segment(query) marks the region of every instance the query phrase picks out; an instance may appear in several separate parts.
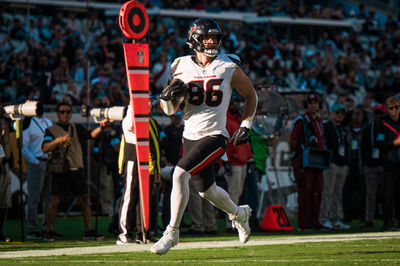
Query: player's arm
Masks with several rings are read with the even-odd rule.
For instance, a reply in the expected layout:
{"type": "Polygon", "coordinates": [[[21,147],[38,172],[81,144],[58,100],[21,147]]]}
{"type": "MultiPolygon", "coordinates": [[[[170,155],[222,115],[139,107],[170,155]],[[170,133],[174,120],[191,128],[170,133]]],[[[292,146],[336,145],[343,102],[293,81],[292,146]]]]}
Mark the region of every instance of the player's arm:
{"type": "Polygon", "coordinates": [[[239,130],[235,132],[232,138],[234,142],[234,145],[239,145],[247,142],[248,138],[247,132],[251,129],[253,119],[256,112],[257,107],[258,99],[256,92],[251,82],[244,72],[238,67],[233,74],[232,79],[232,87],[236,89],[239,94],[244,97],[245,102],[244,105],[243,120],[241,123],[239,130]]]}
{"type": "Polygon", "coordinates": [[[160,96],[160,105],[162,109],[167,115],[171,115],[178,111],[180,104],[185,100],[187,93],[187,87],[185,83],[179,79],[177,78],[176,78],[171,81],[168,81],[168,82],[165,86],[160,96]]]}
{"type": "Polygon", "coordinates": [[[250,129],[252,124],[252,121],[256,112],[257,105],[258,99],[256,92],[251,82],[244,72],[239,68],[237,68],[234,73],[232,77],[232,87],[236,89],[239,94],[244,97],[245,102],[244,105],[243,120],[241,126],[244,126],[250,129]]]}

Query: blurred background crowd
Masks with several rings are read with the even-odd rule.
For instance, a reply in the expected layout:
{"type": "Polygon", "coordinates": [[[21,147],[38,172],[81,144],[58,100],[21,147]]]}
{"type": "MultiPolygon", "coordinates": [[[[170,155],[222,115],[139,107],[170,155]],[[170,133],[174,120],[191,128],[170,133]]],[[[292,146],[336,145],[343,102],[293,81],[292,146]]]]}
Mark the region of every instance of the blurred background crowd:
{"type": "MultiPolygon", "coordinates": [[[[363,4],[352,5],[335,2],[324,4],[307,3],[313,1],[215,1],[142,1],[148,9],[160,8],[180,10],[191,9],[213,13],[224,12],[246,12],[260,16],[296,18],[331,19],[356,22],[354,27],[330,27],[288,26],[265,23],[251,24],[219,20],[223,33],[224,52],[238,54],[242,61],[243,67],[255,85],[269,83],[276,84],[279,89],[296,90],[316,90],[334,101],[338,94],[346,94],[358,103],[363,103],[369,106],[375,102],[383,103],[386,98],[399,92],[400,74],[398,50],[400,38],[400,32],[397,16],[378,14],[363,4]]],[[[63,99],[74,105],[89,102],[96,106],[126,105],[129,100],[122,46],[124,40],[115,16],[107,16],[103,10],[89,10],[85,13],[53,7],[42,7],[34,9],[14,8],[6,3],[1,6],[0,37],[0,95],[2,103],[21,103],[34,95],[39,95],[45,104],[55,104],[63,99]],[[87,87],[91,85],[91,94],[87,93],[87,87]]],[[[153,94],[158,95],[169,74],[169,66],[174,59],[190,52],[185,44],[187,34],[186,30],[192,19],[186,18],[150,15],[150,25],[148,37],[151,59],[151,87],[153,94]]]]}

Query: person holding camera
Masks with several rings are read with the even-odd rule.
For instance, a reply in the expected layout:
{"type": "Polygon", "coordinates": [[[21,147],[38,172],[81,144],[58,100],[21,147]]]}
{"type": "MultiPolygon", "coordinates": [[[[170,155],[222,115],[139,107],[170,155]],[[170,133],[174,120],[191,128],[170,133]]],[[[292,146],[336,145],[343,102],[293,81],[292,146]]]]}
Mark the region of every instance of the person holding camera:
{"type": "Polygon", "coordinates": [[[294,125],[289,140],[290,149],[293,155],[292,159],[293,168],[298,195],[298,231],[323,228],[319,221],[320,208],[322,196],[323,182],[323,173],[322,169],[308,167],[304,167],[302,162],[303,150],[306,146],[323,149],[324,145],[324,131],[322,122],[319,116],[320,108],[320,101],[318,96],[314,94],[310,94],[306,100],[306,113],[298,119],[294,121],[294,125]]]}
{"type": "Polygon", "coordinates": [[[9,159],[11,155],[11,147],[9,137],[9,133],[10,129],[8,124],[3,117],[3,110],[0,105],[0,242],[11,242],[10,238],[3,235],[2,230],[3,225],[6,218],[7,213],[7,209],[11,207],[11,193],[10,189],[11,181],[11,177],[9,174],[9,169],[7,164],[9,159]]]}
{"type": "MultiPolygon", "coordinates": [[[[45,131],[48,127],[52,126],[52,122],[43,116],[43,109],[38,107],[37,116],[35,117],[25,117],[23,121],[23,146],[21,152],[25,158],[27,163],[27,179],[28,195],[27,204],[28,210],[27,214],[28,228],[28,232],[27,239],[32,240],[42,239],[42,235],[38,230],[38,205],[42,197],[42,208],[43,212],[42,229],[43,233],[47,231],[46,224],[46,212],[50,196],[50,182],[46,175],[46,167],[47,155],[41,150],[45,131]]],[[[36,97],[31,100],[38,100],[36,97]]]]}
{"type": "MultiPolygon", "coordinates": [[[[80,141],[87,139],[95,138],[100,132],[102,126],[109,121],[104,119],[98,128],[92,130],[88,130],[78,124],[75,125],[70,122],[72,114],[71,106],[67,102],[62,102],[57,105],[56,111],[58,122],[45,130],[45,133],[42,148],[43,153],[53,152],[50,157],[58,155],[62,157],[63,165],[63,169],[53,173],[52,178],[52,193],[47,213],[48,222],[47,231],[44,239],[48,241],[55,241],[59,236],[54,230],[54,223],[57,215],[58,205],[62,196],[67,194],[72,191],[77,196],[79,201],[84,222],[85,232],[83,238],[85,240],[100,240],[106,237],[92,229],[91,222],[90,198],[88,192],[87,181],[84,172],[83,154],[80,141]]],[[[49,159],[48,171],[51,167],[51,158],[49,159]]]]}

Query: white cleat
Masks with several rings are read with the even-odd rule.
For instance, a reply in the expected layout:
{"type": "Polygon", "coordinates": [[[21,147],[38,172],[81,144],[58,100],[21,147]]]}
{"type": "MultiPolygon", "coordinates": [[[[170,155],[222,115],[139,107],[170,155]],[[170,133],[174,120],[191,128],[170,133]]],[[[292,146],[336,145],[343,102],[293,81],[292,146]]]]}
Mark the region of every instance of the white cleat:
{"type": "Polygon", "coordinates": [[[170,249],[178,244],[179,240],[179,230],[168,227],[163,233],[163,237],[152,246],[150,250],[153,253],[161,255],[167,253],[170,249]]]}
{"type": "Polygon", "coordinates": [[[239,208],[237,215],[232,219],[232,227],[237,229],[239,234],[239,239],[242,243],[246,243],[248,241],[251,232],[249,224],[249,218],[252,212],[252,209],[247,205],[240,205],[239,208]]]}

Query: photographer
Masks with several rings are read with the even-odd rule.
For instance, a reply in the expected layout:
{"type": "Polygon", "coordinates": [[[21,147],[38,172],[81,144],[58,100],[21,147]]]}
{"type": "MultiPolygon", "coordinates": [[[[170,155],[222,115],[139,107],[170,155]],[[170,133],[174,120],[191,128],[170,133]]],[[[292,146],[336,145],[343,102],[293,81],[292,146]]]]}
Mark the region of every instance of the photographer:
{"type": "MultiPolygon", "coordinates": [[[[42,231],[46,233],[46,217],[45,213],[47,209],[48,203],[50,196],[50,184],[49,179],[46,175],[46,168],[47,154],[44,154],[41,148],[46,128],[52,126],[52,122],[43,116],[43,108],[40,107],[36,117],[25,117],[23,121],[23,146],[21,151],[27,162],[27,175],[28,197],[27,203],[28,207],[27,217],[28,223],[28,232],[27,239],[34,240],[42,238],[42,234],[38,231],[38,206],[42,196],[42,208],[43,212],[42,231]]],[[[37,96],[36,96],[30,100],[38,100],[37,96]]]]}
{"type": "Polygon", "coordinates": [[[2,234],[2,230],[3,224],[6,218],[7,210],[11,205],[11,193],[10,191],[11,177],[9,174],[9,169],[7,163],[11,155],[11,148],[9,138],[9,126],[3,117],[3,109],[0,105],[0,242],[10,242],[10,238],[7,237],[2,234]]]}
{"type": "Polygon", "coordinates": [[[71,116],[71,107],[68,103],[62,102],[57,105],[57,111],[58,122],[47,129],[46,128],[42,149],[44,153],[51,152],[54,154],[57,149],[65,149],[64,155],[68,163],[68,170],[62,173],[53,174],[52,179],[52,193],[50,202],[47,213],[48,221],[47,233],[44,240],[51,241],[55,240],[60,236],[54,230],[54,224],[57,214],[58,205],[62,196],[67,194],[71,191],[77,196],[80,204],[85,227],[84,240],[100,240],[106,238],[91,228],[91,213],[89,201],[89,197],[87,183],[87,179],[84,173],[83,154],[80,142],[85,139],[95,138],[100,132],[102,127],[109,120],[103,120],[101,126],[91,131],[86,129],[79,125],[70,124],[71,116]]]}

